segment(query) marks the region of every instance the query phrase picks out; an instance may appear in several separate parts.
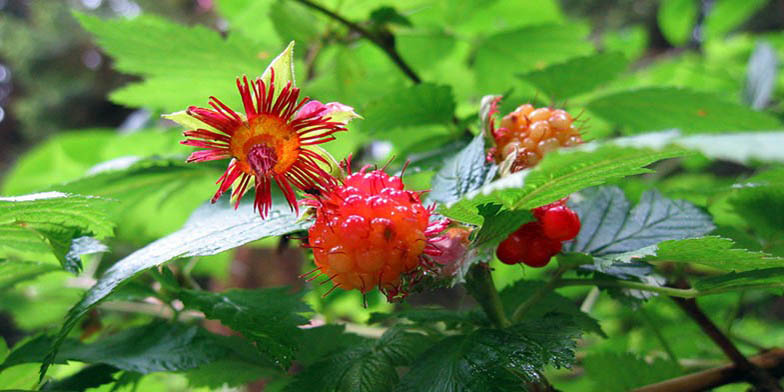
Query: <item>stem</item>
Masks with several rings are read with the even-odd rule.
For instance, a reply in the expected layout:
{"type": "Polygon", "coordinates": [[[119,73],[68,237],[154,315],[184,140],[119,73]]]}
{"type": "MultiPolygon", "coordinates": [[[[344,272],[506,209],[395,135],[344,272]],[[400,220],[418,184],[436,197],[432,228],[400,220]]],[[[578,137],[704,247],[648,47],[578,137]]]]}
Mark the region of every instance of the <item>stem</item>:
{"type": "Polygon", "coordinates": [[[502,328],[508,327],[511,324],[507,317],[498,293],[493,282],[489,267],[486,263],[478,263],[471,267],[466,277],[466,287],[469,292],[476,300],[490,319],[497,327],[502,328]]]}
{"type": "Polygon", "coordinates": [[[751,363],[737,348],[731,341],[710,319],[699,307],[695,299],[672,298],[675,303],[679,305],[683,311],[693,319],[699,326],[732,361],[739,370],[744,373],[750,382],[761,391],[782,391],[777,379],[773,377],[765,370],[751,363]]]}
{"type": "Polygon", "coordinates": [[[402,58],[396,50],[394,44],[394,40],[390,38],[386,39],[380,35],[374,33],[368,30],[356,23],[348,20],[336,13],[308,0],[295,0],[306,6],[318,11],[339,22],[350,29],[355,31],[375,44],[384,51],[387,55],[407,77],[417,84],[421,83],[421,79],[416,73],[402,58]]]}
{"type": "MultiPolygon", "coordinates": [[[[709,390],[725,385],[742,381],[746,375],[734,364],[730,364],[663,381],[638,388],[633,392],[697,392],[709,390]]],[[[784,349],[774,349],[748,359],[749,361],[760,368],[768,371],[778,377],[784,375],[784,349]]]]}
{"type": "Polygon", "coordinates": [[[569,268],[559,267],[547,283],[541,287],[516,308],[511,318],[512,322],[515,323],[520,322],[527,311],[540,301],[555,288],[558,287],[561,277],[569,268]]]}
{"type": "Polygon", "coordinates": [[[562,279],[558,282],[557,287],[576,286],[591,285],[601,287],[608,287],[625,288],[653,292],[673,297],[686,298],[693,298],[700,294],[705,294],[699,292],[695,289],[680,289],[668,287],[652,286],[637,282],[621,280],[605,280],[583,279],[562,279]]]}
{"type": "MultiPolygon", "coordinates": [[[[563,279],[558,282],[557,287],[576,286],[592,286],[605,287],[626,288],[658,293],[664,295],[680,298],[695,298],[701,296],[717,294],[728,292],[737,291],[739,288],[730,286],[726,287],[722,287],[710,290],[698,290],[693,288],[683,289],[668,287],[652,286],[638,282],[619,280],[572,279],[563,279]]],[[[774,284],[766,283],[762,284],[744,286],[744,289],[773,288],[780,287],[784,287],[784,284],[778,283],[774,284]]]]}

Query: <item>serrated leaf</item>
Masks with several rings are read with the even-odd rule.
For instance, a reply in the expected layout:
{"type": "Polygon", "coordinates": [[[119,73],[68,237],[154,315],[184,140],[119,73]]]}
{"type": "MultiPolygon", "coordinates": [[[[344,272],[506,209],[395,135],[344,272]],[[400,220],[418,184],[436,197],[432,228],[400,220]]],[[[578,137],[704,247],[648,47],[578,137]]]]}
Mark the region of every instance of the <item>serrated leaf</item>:
{"type": "Polygon", "coordinates": [[[401,88],[367,105],[364,110],[365,121],[361,123],[362,129],[382,136],[398,128],[435,124],[447,124],[452,120],[455,109],[455,100],[450,86],[441,86],[428,83],[424,83],[405,88],[401,88]]]}
{"type": "Polygon", "coordinates": [[[663,0],[660,5],[658,10],[657,17],[659,28],[666,39],[674,46],[681,46],[689,40],[694,25],[697,21],[699,2],[695,0],[663,0]]]}
{"type": "MultiPolygon", "coordinates": [[[[568,317],[574,325],[586,332],[591,332],[603,337],[607,337],[596,320],[580,310],[579,305],[573,301],[553,291],[549,291],[549,293],[542,298],[532,307],[526,312],[526,318],[532,318],[534,319],[543,318],[549,314],[559,314],[568,317]]],[[[509,316],[511,317],[516,307],[544,286],[544,282],[528,280],[520,280],[502,290],[499,294],[503,305],[509,316]]]]}
{"type": "Polygon", "coordinates": [[[432,186],[428,198],[434,201],[442,203],[452,202],[469,192],[479,188],[492,180],[496,173],[497,166],[486,161],[485,144],[484,136],[479,134],[468,145],[454,156],[448,159],[432,179],[432,186]]]}
{"type": "Polygon", "coordinates": [[[594,50],[592,45],[584,38],[588,35],[587,29],[577,23],[561,24],[542,24],[501,32],[488,36],[480,42],[476,52],[474,67],[478,86],[482,86],[483,91],[495,92],[499,93],[508,89],[515,79],[515,75],[537,69],[541,69],[549,64],[565,60],[572,57],[589,54],[594,50]]]}
{"type": "Polygon", "coordinates": [[[487,204],[481,205],[477,208],[478,212],[483,218],[482,225],[473,241],[473,245],[479,247],[487,247],[492,248],[505,239],[524,224],[534,220],[533,215],[527,210],[514,210],[502,209],[500,204],[487,204]]]}
{"type": "Polygon", "coordinates": [[[549,317],[541,319],[532,319],[505,329],[480,329],[468,335],[456,335],[445,338],[423,353],[411,366],[411,370],[402,377],[396,391],[403,392],[489,391],[521,390],[526,382],[538,380],[538,373],[544,366],[569,367],[574,361],[575,339],[580,336],[579,330],[567,320],[562,317],[549,317]]]}
{"type": "Polygon", "coordinates": [[[623,127],[632,132],[653,131],[676,128],[688,133],[701,132],[714,132],[744,130],[757,130],[776,129],[781,127],[781,122],[769,114],[755,111],[750,108],[722,99],[713,94],[669,87],[649,87],[619,92],[597,98],[587,104],[587,109],[606,120],[623,127]]]}
{"type": "MultiPolygon", "coordinates": [[[[122,370],[137,372],[144,374],[162,371],[175,371],[191,369],[229,355],[231,351],[220,342],[219,336],[210,333],[196,326],[189,326],[178,323],[155,322],[146,326],[131,328],[103,338],[87,345],[73,340],[68,340],[56,357],[55,363],[65,363],[71,360],[97,364],[107,364],[122,370]]],[[[28,342],[24,345],[15,349],[2,366],[6,367],[21,363],[41,361],[53,341],[52,337],[42,336],[28,342]]]]}
{"type": "Polygon", "coordinates": [[[151,108],[171,112],[194,104],[205,103],[209,96],[216,96],[233,108],[242,104],[233,79],[244,74],[257,76],[266,64],[253,41],[233,33],[225,39],[217,32],[202,26],[185,27],[150,15],[144,15],[131,19],[104,20],[85,14],[75,14],[84,28],[94,35],[102,49],[114,58],[114,66],[121,72],[145,76],[145,81],[128,84],[111,95],[112,100],[123,105],[151,108]]]}
{"type": "Polygon", "coordinates": [[[617,353],[608,352],[590,354],[583,360],[587,376],[594,384],[594,390],[598,390],[610,392],[620,392],[629,391],[637,387],[643,386],[679,376],[682,372],[678,364],[668,360],[656,359],[649,363],[645,360],[632,353],[617,353]],[[608,371],[608,369],[623,369],[623,371],[608,371]]]}
{"type": "MultiPolygon", "coordinates": [[[[731,272],[727,274],[700,279],[694,282],[693,286],[699,291],[728,290],[737,290],[753,288],[780,288],[784,286],[784,258],[778,258],[780,263],[783,267],[757,269],[741,272],[731,272]]],[[[757,253],[755,252],[746,251],[750,253],[757,253]]],[[[770,255],[766,257],[772,258],[770,255]]]]}
{"type": "Polygon", "coordinates": [[[570,59],[564,62],[551,65],[543,69],[532,71],[519,76],[536,87],[553,100],[565,100],[574,96],[591,91],[602,85],[611,81],[628,67],[628,61],[622,53],[604,53],[570,59]]]}
{"type": "Polygon", "coordinates": [[[102,164],[100,168],[76,180],[51,187],[60,191],[96,195],[120,201],[111,205],[110,214],[124,224],[117,229],[119,233],[132,233],[132,239],[137,241],[150,237],[157,238],[178,229],[191,213],[215,191],[214,181],[219,177],[221,167],[209,164],[192,165],[184,163],[184,157],[155,157],[134,159],[114,165],[102,164]],[[137,217],[151,214],[161,218],[153,228],[147,220],[137,217]],[[157,235],[149,235],[148,230],[159,230],[157,235]]]}
{"type": "Polygon", "coordinates": [[[658,151],[605,145],[591,150],[574,149],[549,153],[534,169],[521,171],[490,183],[475,191],[468,194],[455,203],[439,210],[445,216],[470,223],[481,222],[481,217],[475,210],[480,204],[496,203],[510,209],[524,209],[529,210],[558,200],[584,188],[602,184],[610,180],[650,172],[644,167],[659,160],[684,155],[683,150],[669,149],[658,151]]]}
{"type": "Polygon", "coordinates": [[[784,258],[772,256],[763,252],[756,252],[743,249],[733,249],[734,241],[716,236],[705,237],[668,241],[658,244],[655,255],[643,258],[647,262],[656,262],[696,263],[728,271],[748,271],[758,269],[784,267],[784,258]]]}
{"type": "Polygon", "coordinates": [[[288,294],[286,288],[271,288],[269,289],[247,290],[234,289],[219,293],[190,290],[185,290],[179,293],[179,297],[187,307],[203,312],[208,319],[219,320],[223,324],[242,334],[247,338],[255,341],[257,348],[284,369],[288,368],[297,348],[298,338],[302,333],[298,326],[309,321],[298,313],[311,311],[309,307],[302,302],[299,295],[288,294]]]}
{"type": "Polygon", "coordinates": [[[422,334],[404,331],[395,327],[386,331],[377,341],[356,345],[334,353],[308,367],[296,376],[286,390],[295,391],[366,391],[370,392],[381,391],[391,391],[398,380],[398,375],[395,367],[408,365],[418,355],[432,343],[430,338],[422,334]]]}
{"type": "Polygon", "coordinates": [[[223,197],[214,205],[206,204],[193,213],[182,229],[154,242],[119,261],[106,271],[97,282],[69,312],[50,354],[42,366],[42,375],[44,374],[59,346],[81,317],[93,307],[108,296],[121,284],[145,270],[165,263],[174,258],[216,254],[252,241],[271,236],[275,236],[306,229],[310,221],[300,221],[277,196],[274,201],[272,209],[266,220],[262,220],[253,208],[252,198],[246,198],[235,211],[223,197]]]}
{"type": "Polygon", "coordinates": [[[585,200],[572,206],[581,219],[581,229],[577,237],[565,246],[565,250],[587,253],[597,257],[634,251],[663,241],[695,237],[708,233],[714,229],[710,216],[688,202],[667,199],[655,191],[649,191],[642,195],[639,203],[632,209],[621,188],[613,187],[602,187],[583,193],[585,200]]]}
{"type": "Polygon", "coordinates": [[[120,370],[110,365],[99,364],[85,367],[76,373],[63,379],[46,383],[41,389],[45,391],[49,390],[54,391],[84,391],[89,388],[93,388],[116,381],[113,375],[120,370]]]}
{"type": "Polygon", "coordinates": [[[744,91],[744,98],[745,102],[755,109],[759,110],[766,107],[773,93],[776,83],[777,78],[779,61],[775,49],[769,44],[765,42],[758,42],[748,61],[744,91]]]}
{"type": "Polygon", "coordinates": [[[56,192],[47,192],[9,198],[0,198],[0,257],[10,259],[37,260],[49,254],[54,254],[66,270],[75,274],[81,270],[81,262],[79,255],[104,251],[102,247],[84,246],[88,240],[77,240],[85,235],[91,234],[101,237],[112,236],[114,224],[107,212],[113,202],[107,199],[56,192]]]}

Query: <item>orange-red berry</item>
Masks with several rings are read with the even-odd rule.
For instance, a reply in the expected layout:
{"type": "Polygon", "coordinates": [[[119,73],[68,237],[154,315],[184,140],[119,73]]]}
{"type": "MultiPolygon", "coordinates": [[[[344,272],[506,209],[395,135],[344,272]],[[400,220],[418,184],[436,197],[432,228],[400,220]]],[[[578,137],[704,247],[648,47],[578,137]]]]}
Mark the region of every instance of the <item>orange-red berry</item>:
{"type": "Polygon", "coordinates": [[[321,273],[327,275],[335,286],[346,290],[357,289],[365,293],[377,286],[386,293],[400,293],[404,275],[414,272],[424,261],[424,254],[440,254],[439,250],[431,244],[431,239],[444,228],[443,223],[430,223],[431,209],[423,206],[418,192],[405,190],[402,180],[398,177],[389,175],[380,170],[369,171],[365,169],[349,175],[342,183],[307,202],[316,208],[316,222],[309,230],[309,246],[313,248],[315,263],[321,273]]]}

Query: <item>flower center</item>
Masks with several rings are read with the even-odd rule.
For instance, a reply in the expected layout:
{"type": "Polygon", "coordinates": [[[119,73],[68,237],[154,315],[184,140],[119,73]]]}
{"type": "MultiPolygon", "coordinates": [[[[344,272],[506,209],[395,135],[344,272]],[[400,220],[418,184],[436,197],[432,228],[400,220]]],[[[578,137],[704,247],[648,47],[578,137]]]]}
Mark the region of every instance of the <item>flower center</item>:
{"type": "Polygon", "coordinates": [[[248,162],[251,168],[256,174],[258,176],[266,176],[272,173],[272,169],[278,161],[278,157],[274,149],[266,144],[262,143],[262,144],[253,145],[248,152],[247,157],[248,162]]]}

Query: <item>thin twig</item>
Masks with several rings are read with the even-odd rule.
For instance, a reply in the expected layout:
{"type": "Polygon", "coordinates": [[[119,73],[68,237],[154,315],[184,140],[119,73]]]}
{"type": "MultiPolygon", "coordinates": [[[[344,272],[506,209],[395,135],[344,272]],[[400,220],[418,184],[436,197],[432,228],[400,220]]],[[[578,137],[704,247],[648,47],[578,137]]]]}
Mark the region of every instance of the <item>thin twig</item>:
{"type": "Polygon", "coordinates": [[[402,58],[395,48],[393,39],[386,39],[380,35],[372,32],[368,30],[356,23],[349,20],[334,12],[308,0],[295,0],[304,5],[320,12],[341,23],[350,29],[355,31],[375,44],[384,51],[387,55],[401,70],[410,79],[417,84],[421,83],[421,79],[416,73],[402,58]]]}
{"type": "MultiPolygon", "coordinates": [[[[706,391],[721,386],[742,381],[746,375],[734,364],[726,365],[679,377],[644,386],[634,390],[634,392],[693,392],[706,391]]],[[[756,366],[769,372],[778,377],[784,376],[784,349],[774,349],[753,357],[748,360],[756,366]]]]}
{"type": "Polygon", "coordinates": [[[691,298],[679,298],[673,297],[672,300],[689,316],[696,322],[706,335],[708,335],[725,354],[756,388],[761,391],[781,392],[782,390],[777,379],[773,377],[766,371],[750,362],[737,348],[731,341],[713,322],[699,307],[695,299],[691,298]]]}

